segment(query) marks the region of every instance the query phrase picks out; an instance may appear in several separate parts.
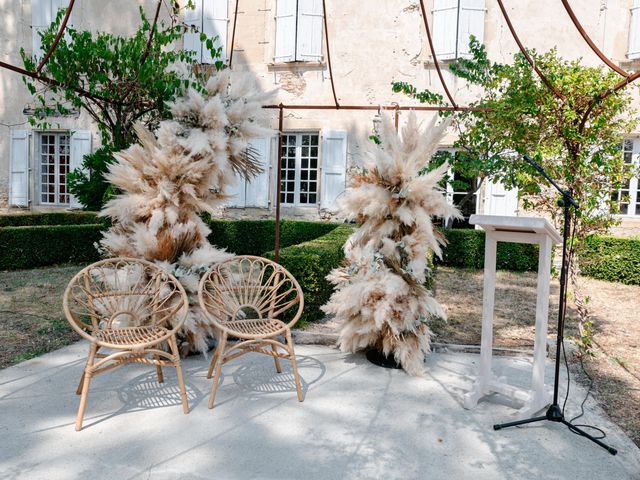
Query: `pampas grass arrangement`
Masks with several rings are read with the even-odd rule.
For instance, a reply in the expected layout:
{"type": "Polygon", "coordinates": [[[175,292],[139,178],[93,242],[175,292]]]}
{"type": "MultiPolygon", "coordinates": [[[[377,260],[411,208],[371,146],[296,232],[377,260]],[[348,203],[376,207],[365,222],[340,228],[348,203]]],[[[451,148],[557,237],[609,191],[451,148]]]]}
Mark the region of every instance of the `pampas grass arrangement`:
{"type": "Polygon", "coordinates": [[[426,321],[433,315],[446,318],[444,311],[425,286],[429,250],[440,256],[443,239],[433,228],[432,217],[458,217],[459,213],[456,208],[448,204],[439,184],[448,168],[446,164],[423,175],[418,174],[429,162],[437,150],[447,124],[436,126],[437,116],[422,133],[413,112],[400,138],[390,119],[383,115],[379,137],[380,143],[370,152],[360,172],[352,177],[349,187],[338,201],[338,207],[341,215],[360,224],[360,228],[350,237],[345,246],[345,265],[330,272],[327,279],[335,285],[335,290],[327,304],[322,307],[326,313],[333,314],[341,324],[338,343],[342,351],[353,352],[369,348],[377,349],[387,356],[391,356],[411,375],[423,375],[425,355],[430,351],[430,332],[426,321]]]}
{"type": "Polygon", "coordinates": [[[135,127],[139,143],[117,154],[115,162],[110,166],[107,178],[120,193],[105,205],[100,215],[112,218],[112,226],[103,236],[101,247],[107,256],[124,256],[144,259],[155,262],[177,277],[193,300],[184,327],[183,351],[203,351],[207,348],[206,337],[215,333],[198,306],[196,298],[200,275],[213,264],[227,259],[232,255],[215,247],[206,240],[211,231],[199,215],[204,212],[211,213],[228,199],[227,189],[236,182],[236,173],[249,180],[262,170],[248,141],[273,133],[264,127],[266,120],[262,106],[271,95],[258,90],[251,75],[224,70],[209,78],[205,94],[191,89],[186,96],[176,101],[171,108],[173,119],[161,122],[155,135],[140,125],[135,127]]]}

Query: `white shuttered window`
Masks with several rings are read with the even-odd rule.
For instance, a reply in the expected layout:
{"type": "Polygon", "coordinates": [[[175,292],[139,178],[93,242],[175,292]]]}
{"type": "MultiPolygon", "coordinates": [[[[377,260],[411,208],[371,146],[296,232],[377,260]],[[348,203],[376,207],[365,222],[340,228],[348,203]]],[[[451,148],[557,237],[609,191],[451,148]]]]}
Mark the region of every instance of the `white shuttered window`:
{"type": "Polygon", "coordinates": [[[322,0],[277,0],[276,9],[276,36],[274,62],[305,61],[321,61],[322,55],[323,13],[322,0]]]}
{"type": "Polygon", "coordinates": [[[183,40],[184,42],[184,50],[195,52],[195,61],[201,63],[208,64],[215,63],[210,52],[206,47],[206,42],[200,42],[200,32],[205,34],[210,38],[214,38],[214,48],[222,48],[220,60],[227,61],[228,13],[228,0],[193,0],[195,9],[185,9],[184,18],[185,24],[192,26],[194,31],[185,32],[183,40]]]}
{"type": "Polygon", "coordinates": [[[347,131],[323,131],[322,148],[322,171],[321,194],[321,208],[330,211],[335,211],[337,206],[336,203],[337,198],[343,193],[346,187],[347,140],[347,131]]]}
{"type": "Polygon", "coordinates": [[[30,148],[29,135],[28,131],[24,130],[11,130],[10,160],[10,174],[9,197],[9,205],[16,206],[27,207],[29,204],[29,152],[30,148]]]}
{"type": "MultiPolygon", "coordinates": [[[[41,43],[40,33],[48,29],[51,24],[55,19],[59,10],[62,9],[66,10],[68,4],[68,0],[32,0],[31,4],[32,26],[32,55],[37,58],[41,58],[44,54],[41,43]]],[[[72,26],[73,20],[73,14],[66,25],[72,26]]]]}
{"type": "Polygon", "coordinates": [[[640,0],[634,0],[631,9],[631,17],[629,35],[629,44],[628,59],[636,59],[640,58],[640,0]]]}
{"type": "Polygon", "coordinates": [[[443,60],[455,59],[461,57],[467,58],[471,56],[469,49],[470,36],[472,35],[482,44],[484,40],[485,0],[434,0],[432,36],[433,35],[434,48],[438,59],[443,60]]]}

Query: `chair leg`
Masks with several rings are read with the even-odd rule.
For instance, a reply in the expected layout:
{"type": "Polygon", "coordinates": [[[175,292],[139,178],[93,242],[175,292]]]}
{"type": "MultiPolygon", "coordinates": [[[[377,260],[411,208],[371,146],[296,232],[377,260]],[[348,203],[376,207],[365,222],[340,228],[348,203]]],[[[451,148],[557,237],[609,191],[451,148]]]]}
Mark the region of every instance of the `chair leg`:
{"type": "Polygon", "coordinates": [[[289,328],[287,328],[286,333],[287,344],[295,382],[296,386],[298,401],[302,402],[304,399],[302,390],[298,371],[296,358],[295,356],[293,342],[291,332],[289,328]]]}
{"type": "Polygon", "coordinates": [[[213,380],[213,384],[208,404],[209,409],[213,408],[216,394],[218,387],[222,366],[224,363],[226,343],[227,341],[227,333],[223,331],[217,350],[217,359],[215,367],[215,374],[213,380]]]}
{"type": "Polygon", "coordinates": [[[217,357],[220,350],[221,335],[221,331],[217,336],[217,345],[209,365],[207,373],[207,379],[211,379],[214,367],[215,366],[217,357]]]}
{"type": "MultiPolygon", "coordinates": [[[[174,335],[169,338],[169,344],[171,352],[174,358],[174,363],[176,370],[181,396],[182,403],[184,415],[189,413],[189,407],[183,375],[181,364],[180,356],[175,335],[174,335]]],[[[160,369],[159,376],[162,374],[160,369]]]]}
{"type": "MultiPolygon", "coordinates": [[[[156,370],[159,384],[160,383],[164,383],[164,378],[162,369],[161,365],[157,362],[156,366],[156,370]]],[[[161,361],[160,360],[160,356],[158,355],[154,355],[154,359],[158,362],[161,361]]]]}
{"type": "Polygon", "coordinates": [[[83,419],[86,406],[90,383],[93,373],[92,369],[97,351],[98,347],[95,343],[91,343],[89,354],[81,383],[82,387],[79,408],[77,414],[75,427],[76,431],[80,431],[82,428],[83,419]]]}
{"type": "MultiPolygon", "coordinates": [[[[278,357],[276,356],[274,356],[275,367],[277,372],[278,373],[282,373],[282,370],[280,361],[278,357]]],[[[275,345],[273,344],[271,344],[272,352],[273,350],[274,354],[277,354],[277,349],[275,345]]]]}
{"type": "MultiPolygon", "coordinates": [[[[85,369],[84,369],[82,374],[81,374],[78,386],[76,390],[76,395],[80,395],[82,392],[85,375],[85,371],[88,364],[89,366],[89,356],[87,357],[87,361],[85,364],[85,369]]],[[[96,347],[96,355],[100,347],[98,344],[96,347]]]]}

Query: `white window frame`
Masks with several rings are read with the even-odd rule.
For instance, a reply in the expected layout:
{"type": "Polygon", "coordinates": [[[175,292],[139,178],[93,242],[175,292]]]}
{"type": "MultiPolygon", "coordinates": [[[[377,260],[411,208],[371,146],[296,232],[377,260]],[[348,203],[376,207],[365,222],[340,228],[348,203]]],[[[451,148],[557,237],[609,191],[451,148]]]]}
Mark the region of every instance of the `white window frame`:
{"type": "Polygon", "coordinates": [[[630,60],[640,59],[640,0],[633,0],[632,6],[630,10],[629,37],[629,43],[627,57],[630,60]]]}
{"type": "Polygon", "coordinates": [[[199,39],[201,33],[208,34],[206,24],[210,27],[217,22],[222,22],[224,33],[219,35],[213,39],[215,48],[222,47],[221,56],[214,61],[228,62],[228,44],[229,4],[228,0],[220,0],[220,2],[225,4],[222,14],[219,13],[220,8],[215,8],[214,0],[192,0],[195,5],[195,9],[190,9],[184,13],[185,17],[185,23],[196,28],[195,32],[187,31],[184,35],[185,49],[194,51],[195,55],[195,62],[202,64],[210,64],[214,63],[208,48],[206,46],[206,41],[202,42],[199,39]],[[189,44],[194,46],[195,49],[188,48],[186,38],[189,37],[189,44]]]}
{"type": "MultiPolygon", "coordinates": [[[[445,197],[448,203],[453,206],[458,206],[454,204],[454,194],[466,194],[469,192],[461,191],[455,191],[451,182],[447,181],[445,189],[445,197]]],[[[479,210],[479,190],[476,190],[473,195],[475,196],[475,213],[477,214],[479,210]]],[[[439,148],[437,152],[446,152],[451,154],[455,154],[457,150],[453,148],[439,148]]],[[[454,179],[454,174],[453,170],[450,166],[447,172],[448,177],[452,180],[454,179]]]]}
{"type": "MultiPolygon", "coordinates": [[[[321,145],[322,139],[321,132],[317,131],[285,131],[282,136],[292,136],[296,137],[295,153],[294,176],[294,199],[293,203],[286,202],[286,193],[292,193],[281,188],[281,198],[280,205],[288,207],[317,207],[320,203],[320,180],[322,172],[321,160],[322,158],[321,145]],[[316,168],[312,169],[308,167],[309,171],[315,170],[316,174],[316,188],[315,192],[316,198],[314,203],[300,203],[300,197],[301,193],[313,193],[311,192],[301,192],[300,188],[302,164],[302,135],[314,135],[318,137],[317,145],[309,145],[309,148],[317,147],[316,168]],[[285,201],[281,200],[284,195],[285,201]]],[[[291,180],[284,177],[288,169],[281,166],[281,184],[291,180]]],[[[290,146],[285,146],[283,141],[282,153],[290,146]]],[[[282,162],[282,157],[278,157],[277,161],[282,162]]],[[[314,181],[309,179],[306,181],[314,181]]]]}
{"type": "MultiPolygon", "coordinates": [[[[31,8],[32,48],[32,58],[39,59],[46,53],[42,48],[39,32],[47,30],[55,19],[60,9],[66,10],[68,6],[68,0],[31,0],[31,8]]],[[[73,11],[67,23],[68,28],[73,26],[73,11]]]]}
{"type": "MultiPolygon", "coordinates": [[[[636,213],[636,208],[640,209],[640,179],[637,177],[632,177],[629,182],[629,187],[628,202],[622,202],[622,189],[618,189],[616,202],[620,205],[622,203],[628,203],[627,213],[618,212],[615,216],[621,218],[640,218],[640,213],[636,213]]],[[[624,146],[627,141],[632,141],[631,159],[630,168],[635,169],[640,165],[640,138],[633,139],[629,138],[623,142],[623,156],[625,152],[624,146]]]]}
{"type": "Polygon", "coordinates": [[[468,30],[462,27],[462,22],[472,22],[470,30],[474,30],[472,20],[477,17],[477,12],[481,12],[481,19],[476,25],[476,29],[475,36],[480,43],[484,43],[486,15],[486,0],[434,0],[432,12],[432,33],[437,60],[443,61],[454,60],[460,58],[472,58],[468,47],[470,35],[463,39],[461,33],[468,30]],[[451,27],[447,22],[447,18],[452,19],[447,13],[455,13],[455,35],[452,36],[451,27]],[[441,38],[445,44],[453,42],[453,51],[437,51],[445,46],[440,41],[441,38]]]}
{"type": "MultiPolygon", "coordinates": [[[[68,184],[67,175],[72,168],[71,154],[72,144],[72,136],[70,131],[43,131],[37,133],[36,150],[36,181],[37,203],[43,206],[58,207],[69,207],[71,204],[71,197],[68,184]],[[51,135],[55,137],[54,150],[55,159],[54,168],[54,192],[55,202],[44,201],[42,196],[51,194],[48,192],[43,192],[43,184],[42,175],[44,175],[42,170],[43,166],[42,140],[44,135],[51,135]],[[61,136],[67,136],[68,145],[68,153],[67,170],[64,174],[64,183],[67,190],[64,194],[59,193],[61,184],[60,179],[60,159],[59,142],[61,136]],[[64,202],[60,202],[60,195],[66,195],[68,201],[64,202]]],[[[51,175],[47,171],[46,176],[51,175]]]]}
{"type": "Polygon", "coordinates": [[[273,62],[278,63],[305,62],[323,62],[323,54],[324,14],[320,0],[285,0],[291,2],[295,2],[295,12],[280,13],[279,0],[274,0],[276,16],[273,62]],[[294,25],[281,23],[281,18],[291,17],[293,15],[294,25]],[[311,7],[312,11],[303,10],[300,5],[301,1],[307,2],[306,8],[311,7]],[[317,49],[313,52],[305,52],[303,48],[313,48],[314,43],[317,49]],[[303,33],[310,37],[302,37],[303,33]],[[319,19],[319,24],[314,21],[319,19]],[[278,30],[283,27],[283,32],[278,30]],[[280,45],[281,41],[286,45],[280,45]]]}

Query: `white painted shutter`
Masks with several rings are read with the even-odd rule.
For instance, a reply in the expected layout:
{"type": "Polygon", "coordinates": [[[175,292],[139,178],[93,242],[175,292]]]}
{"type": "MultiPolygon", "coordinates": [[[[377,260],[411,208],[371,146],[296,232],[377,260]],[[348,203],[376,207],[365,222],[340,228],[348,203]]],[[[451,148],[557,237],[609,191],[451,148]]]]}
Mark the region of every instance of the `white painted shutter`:
{"type": "Polygon", "coordinates": [[[470,36],[473,35],[481,43],[483,43],[484,37],[485,5],[485,0],[460,0],[460,6],[458,26],[458,44],[457,51],[459,57],[471,58],[469,46],[470,36]]]}
{"type": "MultiPolygon", "coordinates": [[[[215,38],[214,45],[215,48],[222,46],[222,53],[219,59],[226,62],[227,58],[227,43],[228,21],[228,0],[204,0],[203,11],[203,31],[208,37],[215,38]]],[[[215,62],[205,44],[202,48],[202,63],[210,64],[215,62]]]]}
{"type": "Polygon", "coordinates": [[[434,0],[432,34],[436,55],[439,60],[456,59],[458,15],[458,0],[434,0]]]}
{"type": "Polygon", "coordinates": [[[200,32],[202,31],[203,19],[203,0],[194,0],[195,9],[186,8],[184,12],[184,24],[195,27],[196,32],[189,31],[185,32],[183,39],[183,50],[195,52],[194,60],[198,63],[202,63],[202,44],[200,40],[200,32]]]}
{"type": "Polygon", "coordinates": [[[490,215],[513,216],[517,216],[518,208],[518,191],[516,187],[508,191],[503,184],[499,182],[487,182],[485,193],[485,214],[490,215]]]}
{"type": "Polygon", "coordinates": [[[270,164],[271,138],[262,138],[260,139],[255,139],[250,142],[252,147],[259,152],[261,160],[262,172],[246,184],[245,205],[249,207],[268,208],[269,204],[269,190],[270,164]]]}
{"type": "Polygon", "coordinates": [[[276,11],[276,36],[274,62],[280,62],[295,61],[296,35],[296,0],[277,0],[276,11]]]}
{"type": "Polygon", "coordinates": [[[29,135],[27,130],[11,130],[10,171],[9,204],[13,206],[18,206],[27,207],[29,204],[29,135]]]}
{"type": "Polygon", "coordinates": [[[235,185],[229,185],[226,189],[226,194],[230,197],[227,202],[225,206],[232,207],[244,208],[246,203],[246,180],[239,175],[236,174],[236,181],[235,185]]]}
{"type": "Polygon", "coordinates": [[[322,4],[322,0],[298,0],[296,47],[296,60],[301,61],[320,61],[322,57],[323,12],[322,4]]]}
{"type": "MultiPolygon", "coordinates": [[[[79,131],[74,131],[71,136],[70,169],[72,171],[82,167],[84,156],[92,152],[92,138],[91,131],[81,130],[79,131]]],[[[82,208],[82,204],[72,195],[70,193],[70,208],[82,208]]]]}
{"type": "Polygon", "coordinates": [[[40,36],[39,33],[47,29],[55,17],[54,6],[51,0],[32,0],[31,4],[32,24],[32,55],[37,58],[39,58],[43,55],[40,36]]]}
{"type": "Polygon", "coordinates": [[[347,132],[343,131],[323,131],[322,150],[322,173],[321,196],[321,208],[326,210],[335,211],[336,207],[336,200],[339,195],[344,192],[346,185],[347,136],[347,132]]]}
{"type": "Polygon", "coordinates": [[[629,44],[628,59],[635,59],[640,58],[640,0],[634,0],[631,10],[631,17],[629,35],[629,44]]]}

